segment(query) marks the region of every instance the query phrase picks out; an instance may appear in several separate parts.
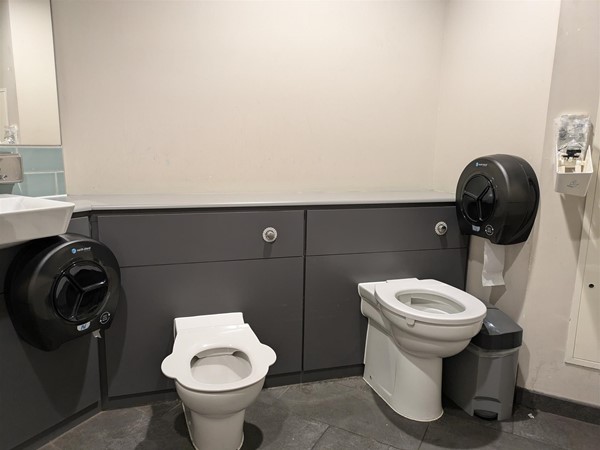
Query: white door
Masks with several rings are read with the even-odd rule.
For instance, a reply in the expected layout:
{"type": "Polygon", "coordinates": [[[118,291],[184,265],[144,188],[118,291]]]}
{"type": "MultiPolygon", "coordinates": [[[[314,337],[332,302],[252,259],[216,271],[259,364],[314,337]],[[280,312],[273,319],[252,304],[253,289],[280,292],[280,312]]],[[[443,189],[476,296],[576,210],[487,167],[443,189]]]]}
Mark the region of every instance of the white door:
{"type": "MultiPolygon", "coordinates": [[[[566,358],[567,362],[600,369],[600,183],[598,179],[598,170],[596,170],[595,179],[592,180],[586,203],[579,262],[572,308],[568,347],[566,358]]],[[[598,151],[598,146],[594,150],[598,151]]]]}

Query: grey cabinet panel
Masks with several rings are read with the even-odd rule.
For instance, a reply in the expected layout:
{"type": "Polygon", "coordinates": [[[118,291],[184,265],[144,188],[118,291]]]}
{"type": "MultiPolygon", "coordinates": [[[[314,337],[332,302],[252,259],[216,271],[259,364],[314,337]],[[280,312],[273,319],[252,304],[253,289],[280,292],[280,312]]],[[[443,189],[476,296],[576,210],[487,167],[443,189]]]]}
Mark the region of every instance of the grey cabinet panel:
{"type": "Polygon", "coordinates": [[[304,370],[310,370],[362,364],[367,320],[360,314],[360,299],[356,285],[361,282],[413,277],[422,278],[433,278],[460,288],[464,288],[467,254],[466,249],[452,249],[448,250],[433,250],[345,255],[306,257],[305,319],[304,328],[304,370]]]}
{"type": "Polygon", "coordinates": [[[304,223],[304,211],[243,211],[241,212],[219,212],[107,215],[98,215],[99,240],[111,248],[122,267],[148,265],[234,260],[297,256],[303,255],[304,223]],[[263,230],[269,226],[277,228],[278,234],[277,240],[272,243],[265,243],[262,237],[263,230]]]}
{"type": "Polygon", "coordinates": [[[419,207],[343,209],[325,210],[308,210],[307,217],[306,255],[343,254],[413,250],[467,247],[468,239],[460,234],[454,206],[424,206],[419,207]],[[433,229],[440,220],[448,224],[448,231],[446,235],[438,236],[433,229]]]}
{"type": "Polygon", "coordinates": [[[173,350],[173,318],[178,317],[240,311],[261,341],[274,349],[277,355],[277,362],[270,368],[269,374],[301,371],[302,332],[303,259],[298,257],[271,259],[128,268],[122,269],[123,295],[111,327],[106,333],[109,397],[157,391],[172,388],[172,382],[162,375],[160,367],[162,360],[173,350]]]}
{"type": "Polygon", "coordinates": [[[20,340],[13,327],[7,311],[4,297],[0,294],[0,354],[2,358],[0,365],[0,448],[5,449],[12,448],[46,430],[98,401],[100,396],[99,387],[97,341],[89,335],[68,342],[55,351],[47,352],[39,350],[20,340]]]}
{"type": "Polygon", "coordinates": [[[75,218],[70,221],[68,229],[67,228],[67,233],[74,233],[83,235],[91,238],[91,231],[89,219],[88,217],[78,217],[80,218],[75,218]]]}

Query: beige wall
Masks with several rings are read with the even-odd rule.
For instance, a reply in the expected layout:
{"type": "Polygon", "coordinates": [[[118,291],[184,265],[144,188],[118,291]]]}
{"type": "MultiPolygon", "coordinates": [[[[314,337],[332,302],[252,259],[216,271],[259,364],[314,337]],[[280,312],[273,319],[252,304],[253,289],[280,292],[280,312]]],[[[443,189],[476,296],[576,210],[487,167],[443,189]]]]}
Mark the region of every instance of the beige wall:
{"type": "MultiPolygon", "coordinates": [[[[496,137],[485,148],[520,155],[529,160],[536,170],[540,182],[541,204],[533,234],[526,243],[506,247],[506,287],[482,288],[481,283],[483,240],[472,238],[468,274],[468,290],[481,298],[489,299],[516,320],[524,328],[524,341],[520,353],[518,384],[534,391],[600,406],[600,372],[564,363],[570,308],[574,286],[583,214],[584,199],[559,194],[553,191],[553,174],[554,138],[553,119],[564,113],[589,113],[595,123],[599,96],[599,71],[598,67],[600,18],[598,2],[566,0],[562,2],[553,66],[549,73],[546,69],[538,80],[546,91],[551,74],[551,87],[546,94],[548,106],[530,116],[533,96],[525,94],[518,98],[503,99],[497,103],[501,108],[500,115],[511,116],[509,128],[505,128],[502,121],[484,127],[498,126],[506,136],[498,135],[498,130],[490,130],[496,137]],[[503,141],[509,142],[510,146],[502,150],[503,141]]],[[[538,108],[543,106],[542,92],[532,79],[531,93],[538,92],[538,108]]],[[[453,176],[441,176],[435,179],[449,184],[453,176]]],[[[476,153],[464,152],[468,160],[476,153]]],[[[491,84],[497,81],[491,76],[486,79],[491,84]]],[[[441,150],[438,142],[436,161],[441,150]]],[[[470,112],[477,113],[476,107],[470,112]]]]}
{"type": "Polygon", "coordinates": [[[163,1],[139,2],[54,0],[53,11],[67,187],[70,194],[162,192],[367,190],[431,188],[435,120],[438,94],[444,12],[444,1],[357,2],[353,1],[313,2],[302,1],[182,2],[163,1]]]}

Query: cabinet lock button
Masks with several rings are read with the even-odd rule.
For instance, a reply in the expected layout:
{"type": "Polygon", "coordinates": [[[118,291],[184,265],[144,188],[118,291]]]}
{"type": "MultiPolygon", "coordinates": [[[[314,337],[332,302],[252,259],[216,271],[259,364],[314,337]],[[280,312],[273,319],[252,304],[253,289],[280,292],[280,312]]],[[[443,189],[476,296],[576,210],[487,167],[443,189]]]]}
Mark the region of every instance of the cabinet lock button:
{"type": "Polygon", "coordinates": [[[276,240],[278,235],[276,229],[272,227],[268,227],[263,230],[262,236],[264,241],[268,243],[272,243],[276,240]]]}

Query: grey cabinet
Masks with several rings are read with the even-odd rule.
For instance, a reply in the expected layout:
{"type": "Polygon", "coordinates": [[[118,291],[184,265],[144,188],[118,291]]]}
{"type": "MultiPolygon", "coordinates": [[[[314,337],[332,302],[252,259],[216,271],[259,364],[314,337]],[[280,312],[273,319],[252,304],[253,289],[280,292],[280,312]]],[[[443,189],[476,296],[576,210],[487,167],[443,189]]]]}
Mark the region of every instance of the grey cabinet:
{"type": "Polygon", "coordinates": [[[302,257],[290,258],[126,268],[122,270],[124,296],[115,315],[114,322],[106,334],[108,380],[110,397],[158,391],[173,388],[172,382],[161,374],[160,367],[162,361],[173,349],[173,318],[179,317],[240,311],[260,340],[274,349],[277,355],[277,361],[270,369],[269,374],[296,372],[301,371],[302,327],[302,257]]]}
{"type": "Polygon", "coordinates": [[[316,256],[306,257],[306,278],[304,340],[304,371],[362,364],[367,320],[360,314],[360,299],[357,289],[358,282],[379,281],[398,278],[433,278],[458,287],[463,287],[467,253],[465,249],[453,249],[338,255],[316,256]]]}
{"type": "Polygon", "coordinates": [[[460,234],[454,206],[415,206],[413,207],[331,209],[307,211],[307,232],[306,255],[346,254],[359,253],[400,251],[467,247],[468,238],[460,234]],[[435,225],[442,220],[449,226],[446,235],[439,236],[434,232],[435,225]]]}
{"type": "Polygon", "coordinates": [[[303,369],[307,371],[362,364],[366,329],[366,320],[360,312],[360,298],[357,291],[357,284],[361,282],[413,277],[436,279],[464,289],[467,258],[467,240],[459,234],[454,206],[424,206],[420,207],[364,208],[309,210],[307,216],[303,369]],[[435,234],[434,227],[439,220],[448,224],[448,233],[442,237],[435,234]]]}
{"type": "Polygon", "coordinates": [[[150,393],[173,388],[172,381],[163,376],[160,369],[161,362],[173,349],[173,319],[179,317],[240,311],[261,341],[274,349],[278,359],[269,371],[269,375],[298,372],[302,369],[303,261],[304,211],[235,211],[213,213],[106,215],[98,217],[99,239],[112,249],[121,265],[123,295],[111,327],[106,333],[106,360],[109,398],[135,394],[150,393]],[[271,244],[263,242],[262,232],[269,225],[278,230],[277,240],[271,244]]]}
{"type": "Polygon", "coordinates": [[[113,250],[121,267],[148,265],[170,264],[296,256],[303,256],[304,211],[236,211],[230,212],[170,213],[148,214],[106,215],[98,216],[99,239],[113,250]],[[262,233],[267,226],[277,228],[278,236],[275,242],[267,243],[263,240],[262,233]]]}
{"type": "MultiPolygon", "coordinates": [[[[13,247],[0,250],[0,344],[0,354],[2,358],[0,365],[0,449],[12,448],[71,418],[96,407],[100,397],[97,341],[89,335],[67,342],[55,351],[47,352],[34,348],[19,338],[7,312],[3,285],[7,269],[20,247],[13,247]]],[[[69,227],[69,231],[85,231],[88,223],[88,218],[73,219],[69,227]]]]}
{"type": "Polygon", "coordinates": [[[74,233],[83,235],[91,238],[91,233],[90,222],[88,217],[78,217],[71,219],[66,233],[74,233]]]}

